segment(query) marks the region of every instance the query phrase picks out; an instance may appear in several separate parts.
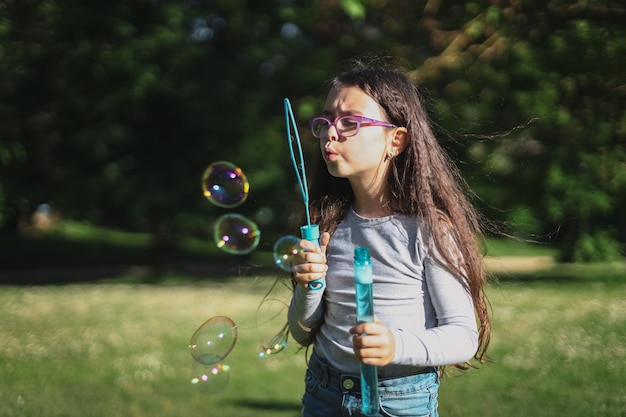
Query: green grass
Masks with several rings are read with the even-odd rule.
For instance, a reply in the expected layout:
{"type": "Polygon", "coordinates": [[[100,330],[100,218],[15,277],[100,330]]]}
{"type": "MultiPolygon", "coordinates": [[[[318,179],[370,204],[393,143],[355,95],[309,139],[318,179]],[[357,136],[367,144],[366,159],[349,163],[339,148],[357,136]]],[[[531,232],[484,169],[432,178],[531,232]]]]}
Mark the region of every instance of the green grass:
{"type": "MultiPolygon", "coordinates": [[[[298,414],[304,356],[291,346],[274,359],[261,360],[258,356],[260,342],[283,326],[283,317],[271,318],[285,309],[280,301],[267,301],[257,310],[273,278],[263,279],[234,279],[226,283],[187,286],[98,284],[37,287],[4,287],[0,295],[2,322],[0,329],[0,416],[52,416],[173,416],[192,415],[215,416],[293,416],[298,414]],[[228,315],[238,324],[238,343],[227,359],[231,367],[231,376],[226,391],[208,396],[190,384],[192,359],[188,348],[189,338],[203,321],[215,315],[228,315]]],[[[284,298],[289,294],[281,289],[274,296],[284,298]]]]}
{"type": "MultiPolygon", "coordinates": [[[[83,282],[69,285],[7,285],[0,287],[0,416],[41,417],[98,417],[103,416],[163,417],[192,415],[242,417],[299,416],[306,354],[291,343],[286,350],[264,361],[258,357],[260,342],[277,333],[285,322],[289,291],[281,285],[272,294],[269,302],[262,299],[277,277],[271,276],[231,277],[210,265],[194,277],[169,269],[150,285],[145,284],[141,274],[82,276],[83,268],[71,270],[72,278],[57,277],[65,271],[54,268],[54,282],[83,282]],[[190,336],[203,321],[218,314],[231,317],[238,325],[238,343],[226,360],[231,368],[229,384],[224,391],[210,396],[190,384],[192,360],[188,347],[190,336]]],[[[488,365],[446,378],[440,390],[440,415],[450,417],[495,416],[626,416],[626,376],[622,370],[626,359],[626,263],[578,265],[543,264],[543,270],[505,268],[488,290],[493,307],[493,338],[488,365]]],[[[96,229],[88,225],[63,222],[53,232],[17,240],[0,235],[4,266],[13,268],[12,277],[24,267],[86,266],[117,263],[133,265],[149,261],[149,236],[96,229]]],[[[489,255],[504,258],[508,256],[554,257],[554,248],[509,240],[489,240],[489,255]]],[[[208,242],[188,240],[183,245],[189,253],[215,260],[216,250],[208,242]]],[[[268,242],[262,243],[257,253],[246,261],[268,261],[268,242]]]]}
{"type": "MultiPolygon", "coordinates": [[[[258,359],[259,342],[280,329],[285,319],[284,305],[290,294],[283,286],[275,290],[270,301],[261,303],[276,277],[236,278],[192,284],[152,285],[107,283],[52,286],[4,286],[0,294],[0,415],[31,417],[83,417],[118,416],[139,417],[194,416],[266,417],[299,416],[305,365],[304,353],[291,343],[286,350],[267,360],[258,359]],[[209,396],[190,385],[192,360],[188,348],[189,337],[204,320],[215,315],[228,315],[238,324],[238,342],[226,361],[231,365],[230,382],[223,392],[209,396]]],[[[626,416],[626,375],[622,372],[626,357],[626,267],[613,265],[613,277],[605,282],[602,265],[567,271],[572,279],[566,282],[550,279],[550,271],[513,277],[489,288],[494,317],[494,334],[490,351],[491,363],[444,380],[440,393],[441,416],[626,416]]]]}
{"type": "Polygon", "coordinates": [[[477,371],[472,370],[443,384],[441,390],[442,416],[626,416],[626,377],[623,373],[623,365],[626,361],[626,301],[623,297],[626,286],[623,279],[621,284],[589,283],[507,283],[492,289],[490,295],[494,311],[494,329],[490,355],[492,362],[477,371]]]}

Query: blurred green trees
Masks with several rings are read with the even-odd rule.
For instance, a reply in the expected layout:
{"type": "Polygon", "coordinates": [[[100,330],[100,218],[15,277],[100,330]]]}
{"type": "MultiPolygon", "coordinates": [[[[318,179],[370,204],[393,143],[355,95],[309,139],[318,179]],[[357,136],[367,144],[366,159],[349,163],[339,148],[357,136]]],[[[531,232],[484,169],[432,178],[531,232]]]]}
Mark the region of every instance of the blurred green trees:
{"type": "MultiPolygon", "coordinates": [[[[283,228],[287,209],[298,202],[285,139],[282,98],[292,98],[306,142],[305,121],[321,109],[324,97],[323,82],[337,71],[339,61],[357,54],[383,52],[401,58],[422,90],[443,142],[461,166],[488,216],[511,224],[515,234],[558,243],[563,260],[595,261],[620,258],[626,239],[626,30],[626,8],[620,1],[471,1],[320,0],[304,3],[286,0],[107,1],[7,0],[0,5],[0,222],[6,234],[17,229],[43,203],[49,203],[65,217],[130,230],[150,231],[161,245],[174,244],[178,235],[209,234],[209,225],[220,211],[201,198],[199,178],[210,162],[225,159],[240,165],[251,179],[251,195],[238,211],[254,217],[260,209],[277,214],[267,228],[283,228]]],[[[306,151],[314,152],[314,144],[305,142],[306,151]]]]}

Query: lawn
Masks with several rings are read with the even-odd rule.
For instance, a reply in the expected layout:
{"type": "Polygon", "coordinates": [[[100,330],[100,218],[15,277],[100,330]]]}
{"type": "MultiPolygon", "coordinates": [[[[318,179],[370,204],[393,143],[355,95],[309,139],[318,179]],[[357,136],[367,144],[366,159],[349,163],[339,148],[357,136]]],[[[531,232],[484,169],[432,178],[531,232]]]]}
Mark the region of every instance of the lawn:
{"type": "MultiPolygon", "coordinates": [[[[150,285],[144,284],[97,283],[50,286],[3,286],[0,293],[0,414],[4,416],[42,417],[151,416],[298,416],[306,354],[291,344],[277,355],[264,359],[258,357],[260,341],[280,330],[285,318],[284,302],[288,301],[289,291],[278,286],[267,301],[263,301],[276,276],[230,278],[203,282],[150,285]],[[190,384],[192,359],[188,347],[189,337],[204,320],[217,315],[226,315],[238,324],[238,343],[225,360],[230,366],[230,380],[224,391],[210,396],[190,384]]],[[[520,276],[508,275],[488,289],[494,313],[494,332],[489,364],[445,379],[440,392],[441,416],[626,416],[626,375],[622,372],[626,361],[626,269],[619,264],[609,269],[597,265],[595,273],[589,268],[570,281],[563,281],[562,275],[551,271],[520,276]]]]}
{"type": "MultiPolygon", "coordinates": [[[[291,342],[284,351],[264,359],[259,357],[261,343],[280,331],[285,322],[289,290],[280,284],[266,297],[278,277],[260,269],[246,270],[245,276],[222,269],[213,269],[206,263],[191,276],[175,270],[146,281],[144,273],[113,267],[110,278],[87,267],[100,259],[105,251],[110,260],[112,235],[99,242],[89,241],[89,232],[85,241],[66,243],[72,248],[74,269],[59,268],[63,250],[40,250],[51,246],[44,239],[22,246],[9,241],[3,251],[8,268],[0,273],[0,333],[0,417],[150,417],[209,416],[232,417],[295,417],[299,414],[306,354],[291,342]],[[225,361],[230,367],[229,381],[224,391],[209,395],[191,384],[193,362],[188,346],[191,335],[208,318],[221,315],[229,317],[237,324],[238,341],[225,361]],[[36,274],[53,273],[55,285],[9,285],[14,282],[46,282],[41,274],[30,280],[20,275],[25,262],[33,263],[41,265],[36,274]],[[83,269],[91,275],[81,278],[83,269]]],[[[489,363],[461,374],[452,373],[443,383],[440,392],[440,414],[447,417],[498,416],[516,417],[541,416],[626,416],[626,283],[626,264],[588,265],[554,265],[551,248],[500,241],[490,243],[490,262],[499,280],[488,288],[493,310],[493,334],[489,363]]],[[[120,266],[139,258],[127,250],[113,253],[120,266]]],[[[138,240],[129,249],[142,250],[146,242],[138,240]]]]}

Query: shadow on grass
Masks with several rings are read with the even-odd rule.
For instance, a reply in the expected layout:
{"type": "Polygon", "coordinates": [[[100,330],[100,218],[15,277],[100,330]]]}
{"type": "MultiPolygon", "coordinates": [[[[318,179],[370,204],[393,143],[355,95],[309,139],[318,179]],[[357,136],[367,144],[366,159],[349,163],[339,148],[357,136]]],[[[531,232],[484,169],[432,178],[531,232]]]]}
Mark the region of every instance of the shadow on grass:
{"type": "Polygon", "coordinates": [[[149,266],[135,265],[106,265],[84,266],[60,266],[0,269],[0,285],[60,285],[82,283],[115,283],[138,284],[165,284],[172,285],[203,281],[226,282],[235,277],[250,277],[275,274],[277,272],[268,267],[235,262],[208,261],[204,262],[182,262],[166,265],[157,270],[149,266]]]}
{"type": "Polygon", "coordinates": [[[622,262],[614,263],[578,264],[579,263],[565,264],[557,264],[551,268],[543,270],[523,272],[501,272],[493,275],[497,282],[516,283],[553,283],[557,284],[580,283],[589,283],[622,284],[626,284],[626,263],[622,262]]]}
{"type": "Polygon", "coordinates": [[[301,404],[294,402],[279,402],[272,400],[262,400],[247,399],[243,400],[234,401],[233,404],[243,407],[258,410],[290,411],[300,412],[302,408],[301,404]]]}
{"type": "Polygon", "coordinates": [[[204,256],[179,250],[165,251],[157,251],[148,247],[127,247],[99,242],[84,242],[46,237],[24,239],[0,236],[0,285],[58,285],[74,283],[91,283],[101,281],[127,283],[170,283],[208,280],[225,281],[229,278],[250,276],[262,274],[276,273],[276,269],[269,265],[262,265],[254,262],[251,257],[243,255],[232,255],[221,257],[204,256]]]}

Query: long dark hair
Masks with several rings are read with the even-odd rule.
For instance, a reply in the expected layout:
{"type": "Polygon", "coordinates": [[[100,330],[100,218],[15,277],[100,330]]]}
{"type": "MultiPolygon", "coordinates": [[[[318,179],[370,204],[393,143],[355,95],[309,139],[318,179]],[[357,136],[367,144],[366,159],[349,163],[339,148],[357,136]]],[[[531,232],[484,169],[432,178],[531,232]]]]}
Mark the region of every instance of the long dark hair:
{"type": "MultiPolygon", "coordinates": [[[[407,145],[404,151],[391,160],[386,179],[387,199],[393,212],[416,216],[424,222],[427,234],[440,263],[459,277],[472,298],[479,326],[479,347],[474,357],[482,364],[490,340],[491,326],[488,301],[484,289],[486,281],[481,246],[485,221],[476,210],[468,197],[471,193],[455,164],[440,145],[434,133],[416,87],[405,73],[384,63],[355,59],[350,62],[349,69],[333,78],[329,83],[331,88],[357,87],[374,99],[384,111],[388,121],[398,126],[406,127],[408,131],[407,145]]],[[[322,159],[319,158],[311,179],[310,196],[311,221],[320,225],[320,230],[333,233],[350,208],[354,195],[347,179],[334,177],[329,174],[322,159]]]]}

